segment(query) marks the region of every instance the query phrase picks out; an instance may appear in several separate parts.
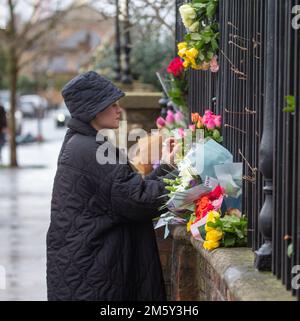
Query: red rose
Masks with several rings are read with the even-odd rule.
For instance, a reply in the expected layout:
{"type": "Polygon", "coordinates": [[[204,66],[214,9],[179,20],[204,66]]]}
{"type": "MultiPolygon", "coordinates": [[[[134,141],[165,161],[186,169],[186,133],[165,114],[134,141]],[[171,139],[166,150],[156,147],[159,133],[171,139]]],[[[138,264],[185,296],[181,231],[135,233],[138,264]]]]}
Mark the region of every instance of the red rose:
{"type": "Polygon", "coordinates": [[[215,200],[220,198],[220,196],[224,194],[224,190],[223,189],[219,184],[215,189],[208,194],[209,199],[211,200],[215,200]]]}
{"type": "Polygon", "coordinates": [[[183,71],[184,71],[183,62],[179,57],[175,57],[170,63],[167,69],[167,72],[173,74],[175,78],[176,77],[180,77],[183,71]]]}

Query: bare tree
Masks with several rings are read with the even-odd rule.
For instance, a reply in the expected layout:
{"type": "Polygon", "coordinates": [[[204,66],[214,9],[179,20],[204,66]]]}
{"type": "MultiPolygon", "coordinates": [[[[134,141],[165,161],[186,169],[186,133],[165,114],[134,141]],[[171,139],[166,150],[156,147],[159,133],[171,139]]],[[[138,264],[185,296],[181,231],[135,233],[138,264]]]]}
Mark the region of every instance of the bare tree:
{"type": "MultiPolygon", "coordinates": [[[[151,33],[159,31],[163,32],[167,32],[175,38],[175,0],[129,0],[130,16],[130,21],[131,25],[137,32],[136,34],[144,38],[148,36],[151,33]]],[[[116,0],[104,0],[100,1],[96,1],[95,4],[103,12],[109,15],[114,14],[115,10],[116,0]]],[[[122,1],[126,0],[119,0],[119,5],[122,1]]]]}
{"type": "Polygon", "coordinates": [[[22,23],[18,21],[17,6],[20,1],[16,0],[6,0],[5,4],[8,14],[8,19],[4,28],[0,30],[0,46],[7,56],[8,60],[8,67],[9,89],[11,94],[10,99],[10,113],[9,122],[10,144],[10,167],[17,167],[16,129],[15,115],[17,102],[17,84],[21,69],[27,65],[35,61],[39,55],[46,54],[51,52],[51,46],[48,42],[50,33],[53,32],[58,25],[63,19],[67,12],[80,5],[77,1],[63,8],[61,6],[62,1],[57,0],[53,1],[47,1],[48,7],[45,15],[44,5],[47,2],[43,0],[26,0],[25,3],[31,12],[30,16],[26,21],[22,23]],[[35,46],[34,54],[28,56],[28,51],[35,46]]]}
{"type": "MultiPolygon", "coordinates": [[[[49,41],[49,34],[54,32],[58,25],[62,24],[65,16],[71,10],[90,3],[103,12],[103,19],[110,17],[115,15],[115,0],[73,0],[68,6],[62,7],[62,4],[66,1],[58,0],[22,0],[30,8],[31,14],[24,23],[20,23],[16,8],[21,0],[4,0],[8,15],[8,19],[6,25],[2,30],[0,27],[0,46],[5,52],[8,58],[8,66],[9,88],[11,93],[10,104],[10,114],[9,129],[10,135],[10,167],[17,167],[16,128],[15,115],[17,100],[17,84],[21,69],[31,63],[36,61],[40,55],[48,55],[56,49],[49,41]],[[31,48],[35,48],[32,54],[28,54],[31,48]],[[47,4],[47,10],[44,9],[47,4]]],[[[163,0],[130,0],[131,16],[131,24],[138,32],[142,37],[153,31],[157,30],[161,27],[174,34],[173,23],[172,19],[175,1],[163,0]]]]}

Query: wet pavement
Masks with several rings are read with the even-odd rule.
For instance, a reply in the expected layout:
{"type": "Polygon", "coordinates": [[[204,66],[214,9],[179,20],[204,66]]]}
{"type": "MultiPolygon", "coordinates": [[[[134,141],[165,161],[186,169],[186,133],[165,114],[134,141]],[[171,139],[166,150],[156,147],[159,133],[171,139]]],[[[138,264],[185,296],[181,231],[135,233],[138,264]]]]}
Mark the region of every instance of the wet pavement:
{"type": "MultiPolygon", "coordinates": [[[[43,123],[43,135],[46,142],[23,145],[18,146],[18,154],[20,169],[13,169],[0,168],[0,273],[5,268],[6,289],[2,289],[1,282],[3,283],[3,272],[0,276],[0,300],[46,300],[46,234],[49,224],[51,194],[57,159],[66,128],[55,129],[53,117],[49,116],[43,123]]],[[[24,120],[23,133],[31,132],[35,136],[37,132],[37,120],[24,120]]],[[[6,147],[3,152],[4,163],[8,163],[8,148],[6,147]]]]}

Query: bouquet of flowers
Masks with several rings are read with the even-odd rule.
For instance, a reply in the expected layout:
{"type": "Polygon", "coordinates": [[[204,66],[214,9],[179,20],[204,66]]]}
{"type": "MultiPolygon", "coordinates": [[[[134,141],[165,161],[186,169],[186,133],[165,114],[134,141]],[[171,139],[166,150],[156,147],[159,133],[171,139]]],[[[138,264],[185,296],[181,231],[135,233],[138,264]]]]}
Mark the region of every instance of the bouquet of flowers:
{"type": "Polygon", "coordinates": [[[187,126],[187,125],[185,121],[183,113],[180,111],[174,112],[168,109],[166,118],[161,117],[161,116],[157,118],[156,122],[157,128],[163,131],[168,135],[171,135],[177,137],[181,137],[181,139],[184,135],[184,130],[187,126]]]}
{"type": "MultiPolygon", "coordinates": [[[[169,199],[161,209],[169,210],[161,216],[156,228],[165,226],[165,238],[169,233],[168,224],[186,224],[187,230],[195,238],[203,241],[203,247],[208,250],[212,250],[220,246],[245,246],[247,241],[247,219],[241,215],[242,171],[242,163],[233,163],[233,155],[218,142],[223,141],[220,134],[221,122],[221,117],[207,110],[202,117],[198,113],[192,114],[192,123],[189,128],[193,130],[200,129],[204,130],[204,139],[193,144],[188,152],[178,163],[178,175],[171,173],[173,177],[164,180],[169,199]]],[[[177,129],[174,113],[169,112],[164,122],[158,123],[161,128],[167,127],[170,131],[177,129]]]]}
{"type": "Polygon", "coordinates": [[[203,247],[207,250],[212,250],[221,246],[226,247],[232,247],[237,246],[239,247],[247,245],[247,218],[244,216],[236,215],[236,212],[225,214],[225,216],[221,217],[219,212],[215,211],[210,211],[207,216],[206,223],[204,229],[205,230],[203,247]]]}
{"type": "Polygon", "coordinates": [[[204,115],[200,117],[199,113],[192,113],[191,115],[191,119],[192,123],[189,128],[193,130],[194,133],[197,129],[203,129],[204,131],[204,138],[210,137],[211,138],[215,140],[216,142],[221,143],[223,140],[221,133],[222,119],[221,115],[215,115],[212,111],[208,110],[206,110],[204,115]]]}
{"type": "Polygon", "coordinates": [[[185,41],[178,44],[178,55],[184,60],[183,65],[184,69],[190,67],[199,70],[207,70],[209,69],[213,72],[217,72],[219,68],[217,60],[217,51],[219,47],[218,40],[219,42],[219,26],[215,18],[218,4],[218,0],[194,0],[179,7],[179,11],[184,25],[187,31],[187,35],[185,37],[185,41]]]}

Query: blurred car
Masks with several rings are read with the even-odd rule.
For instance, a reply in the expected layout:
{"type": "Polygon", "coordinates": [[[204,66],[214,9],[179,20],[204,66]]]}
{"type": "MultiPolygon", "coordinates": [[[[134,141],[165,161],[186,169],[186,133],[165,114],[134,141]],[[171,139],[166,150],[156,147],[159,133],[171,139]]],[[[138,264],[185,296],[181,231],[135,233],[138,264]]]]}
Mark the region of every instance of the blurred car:
{"type": "MultiPolygon", "coordinates": [[[[10,92],[7,90],[0,90],[0,103],[4,108],[6,112],[8,121],[9,121],[10,113],[10,92]]],[[[15,114],[16,128],[16,133],[17,135],[21,135],[22,131],[22,126],[23,116],[22,112],[19,107],[20,107],[19,95],[18,97],[17,95],[17,101],[15,114]]]]}
{"type": "Polygon", "coordinates": [[[71,118],[71,116],[68,109],[67,108],[64,102],[62,102],[59,107],[55,113],[55,122],[57,127],[62,127],[66,126],[68,122],[71,118]]]}
{"type": "Polygon", "coordinates": [[[20,105],[21,109],[24,114],[24,116],[31,117],[39,117],[43,118],[45,115],[47,110],[48,104],[46,99],[45,98],[38,95],[23,95],[21,96],[20,97],[20,105]]]}
{"type": "Polygon", "coordinates": [[[36,110],[34,104],[30,102],[21,102],[20,105],[20,107],[22,111],[24,117],[32,118],[36,117],[36,110]]]}

